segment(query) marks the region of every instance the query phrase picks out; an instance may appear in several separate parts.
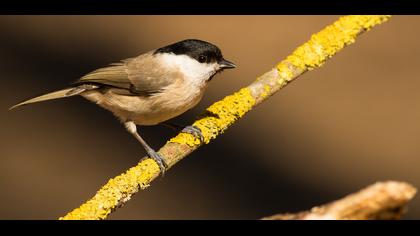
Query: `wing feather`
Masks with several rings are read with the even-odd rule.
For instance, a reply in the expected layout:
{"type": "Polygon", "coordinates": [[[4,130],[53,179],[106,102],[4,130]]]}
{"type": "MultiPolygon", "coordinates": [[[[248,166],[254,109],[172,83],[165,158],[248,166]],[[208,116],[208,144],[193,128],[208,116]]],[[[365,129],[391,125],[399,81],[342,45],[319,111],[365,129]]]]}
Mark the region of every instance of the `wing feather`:
{"type": "Polygon", "coordinates": [[[87,83],[92,82],[115,87],[127,90],[131,93],[142,95],[149,95],[160,92],[164,88],[169,85],[174,78],[179,78],[179,74],[173,72],[160,63],[153,53],[154,52],[149,52],[134,58],[125,59],[118,63],[113,63],[106,67],[95,70],[79,79],[76,83],[87,83]]]}
{"type": "Polygon", "coordinates": [[[128,77],[126,70],[126,66],[121,63],[114,63],[107,67],[102,68],[95,70],[79,79],[76,83],[85,83],[90,82],[108,85],[120,88],[130,89],[131,83],[128,77]]]}

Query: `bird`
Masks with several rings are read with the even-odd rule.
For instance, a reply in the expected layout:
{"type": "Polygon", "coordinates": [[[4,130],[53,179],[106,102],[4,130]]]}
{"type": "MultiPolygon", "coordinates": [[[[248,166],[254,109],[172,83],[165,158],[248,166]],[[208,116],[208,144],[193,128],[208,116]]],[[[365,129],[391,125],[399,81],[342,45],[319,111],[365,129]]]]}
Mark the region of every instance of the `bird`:
{"type": "MultiPolygon", "coordinates": [[[[164,158],[152,148],[148,144],[137,131],[137,126],[149,126],[161,124],[181,129],[180,127],[166,122],[168,120],[178,116],[196,106],[202,98],[209,83],[216,74],[224,70],[237,67],[234,63],[224,58],[219,47],[211,43],[197,39],[186,39],[181,41],[149,51],[138,56],[125,59],[88,73],[72,83],[66,88],[23,101],[9,108],[11,110],[24,105],[49,100],[76,96],[80,96],[113,113],[125,127],[128,132],[134,136],[147,152],[147,156],[154,160],[160,168],[160,172],[163,176],[168,166],[164,158]]],[[[195,126],[186,126],[181,132],[189,133],[203,140],[201,130],[195,126]]]]}

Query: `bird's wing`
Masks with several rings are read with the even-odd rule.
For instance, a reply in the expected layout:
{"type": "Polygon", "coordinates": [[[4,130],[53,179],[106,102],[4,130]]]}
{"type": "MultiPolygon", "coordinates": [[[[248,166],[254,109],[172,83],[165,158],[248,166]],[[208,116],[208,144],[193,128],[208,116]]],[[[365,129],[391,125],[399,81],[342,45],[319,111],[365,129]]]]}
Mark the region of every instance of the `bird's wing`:
{"type": "Polygon", "coordinates": [[[119,63],[114,63],[107,67],[98,69],[80,78],[76,83],[88,83],[90,82],[102,84],[126,90],[130,93],[142,95],[149,95],[160,92],[165,87],[171,83],[168,77],[172,77],[172,75],[168,74],[166,69],[152,57],[149,54],[148,60],[144,60],[147,54],[144,54],[137,57],[124,60],[119,63]]]}
{"type": "Polygon", "coordinates": [[[113,86],[118,88],[129,89],[131,85],[131,83],[129,79],[126,71],[126,67],[124,63],[114,63],[107,67],[101,68],[91,72],[88,74],[82,77],[74,83],[96,83],[113,86]]]}

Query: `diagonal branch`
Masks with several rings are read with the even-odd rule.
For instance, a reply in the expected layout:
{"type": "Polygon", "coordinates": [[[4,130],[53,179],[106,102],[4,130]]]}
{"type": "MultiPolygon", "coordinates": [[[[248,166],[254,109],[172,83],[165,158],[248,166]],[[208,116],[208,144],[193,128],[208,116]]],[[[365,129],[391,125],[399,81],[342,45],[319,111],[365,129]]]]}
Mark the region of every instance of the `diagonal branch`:
{"type": "Polygon", "coordinates": [[[263,220],[360,220],[379,219],[383,220],[400,219],[405,210],[406,205],[415,195],[417,190],[411,185],[405,182],[389,181],[384,182],[378,182],[363,189],[344,198],[322,206],[315,207],[308,211],[291,214],[279,214],[263,218],[263,220]]]}
{"type": "MultiPolygon", "coordinates": [[[[318,33],[313,35],[309,41],[296,49],[293,53],[271,70],[258,78],[255,82],[233,94],[226,97],[210,106],[193,125],[201,129],[204,139],[204,143],[190,134],[180,133],[165,144],[159,151],[168,164],[169,168],[195,150],[203,144],[207,144],[232,125],[246,113],[305,72],[321,66],[325,61],[348,45],[354,42],[358,35],[388,20],[390,16],[344,16],[318,33]]],[[[156,162],[148,158],[140,161],[137,166],[131,168],[124,173],[112,179],[98,191],[94,197],[79,207],[60,219],[104,219],[113,211],[122,205],[141,189],[145,189],[159,174],[159,168],[156,162]]]]}

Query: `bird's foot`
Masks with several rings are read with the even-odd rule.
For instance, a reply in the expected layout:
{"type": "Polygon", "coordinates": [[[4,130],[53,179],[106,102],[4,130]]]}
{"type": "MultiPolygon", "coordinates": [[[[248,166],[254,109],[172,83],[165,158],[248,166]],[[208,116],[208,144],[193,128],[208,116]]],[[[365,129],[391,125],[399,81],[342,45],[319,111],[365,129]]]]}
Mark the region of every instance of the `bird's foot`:
{"type": "Polygon", "coordinates": [[[180,131],[182,132],[192,134],[194,137],[200,139],[201,142],[204,142],[204,137],[201,131],[198,127],[194,126],[187,126],[180,131]]]}
{"type": "Polygon", "coordinates": [[[162,177],[165,175],[166,169],[168,166],[164,158],[158,153],[152,149],[147,151],[149,157],[155,161],[158,165],[160,169],[162,177]]]}

